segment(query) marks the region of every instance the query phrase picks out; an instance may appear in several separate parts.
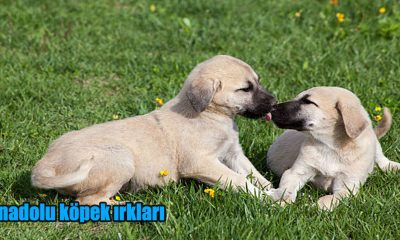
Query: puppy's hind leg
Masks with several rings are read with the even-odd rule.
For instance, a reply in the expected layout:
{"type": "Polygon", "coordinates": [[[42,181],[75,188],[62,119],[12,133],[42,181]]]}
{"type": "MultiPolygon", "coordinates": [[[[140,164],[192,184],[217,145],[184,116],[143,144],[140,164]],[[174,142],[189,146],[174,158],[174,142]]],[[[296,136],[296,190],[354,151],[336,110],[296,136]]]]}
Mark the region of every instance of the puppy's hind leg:
{"type": "Polygon", "coordinates": [[[77,200],[80,204],[89,205],[97,204],[101,202],[114,203],[109,199],[112,197],[121,189],[123,185],[127,183],[132,179],[135,170],[134,163],[134,158],[130,150],[122,146],[106,146],[101,148],[101,150],[97,149],[97,151],[93,161],[96,163],[89,173],[88,178],[81,183],[74,186],[74,191],[77,192],[77,200]]]}
{"type": "Polygon", "coordinates": [[[121,186],[117,184],[113,184],[105,187],[99,191],[95,193],[92,193],[88,195],[83,194],[79,195],[78,196],[76,200],[81,205],[93,205],[101,203],[99,202],[104,202],[110,205],[118,204],[118,202],[110,198],[113,196],[120,190],[121,186]]]}
{"type": "Polygon", "coordinates": [[[383,151],[380,144],[378,140],[376,140],[376,152],[375,161],[381,170],[386,171],[396,170],[400,170],[400,163],[392,161],[390,161],[385,155],[384,157],[383,151]]]}
{"type": "Polygon", "coordinates": [[[322,210],[331,211],[336,208],[342,199],[356,194],[359,190],[362,184],[367,179],[364,177],[358,177],[354,176],[352,177],[342,176],[333,180],[332,186],[332,190],[333,194],[329,195],[326,195],[318,199],[318,207],[322,210]]]}
{"type": "Polygon", "coordinates": [[[332,192],[332,187],[334,179],[335,178],[323,176],[321,175],[316,175],[311,181],[315,187],[321,189],[326,192],[332,192]]]}

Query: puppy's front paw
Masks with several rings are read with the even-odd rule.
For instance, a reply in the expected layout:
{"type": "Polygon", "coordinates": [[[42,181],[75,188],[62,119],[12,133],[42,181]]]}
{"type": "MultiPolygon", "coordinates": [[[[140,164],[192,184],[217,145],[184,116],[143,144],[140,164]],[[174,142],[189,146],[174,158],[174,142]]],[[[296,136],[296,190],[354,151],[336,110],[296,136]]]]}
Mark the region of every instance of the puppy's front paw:
{"type": "Polygon", "coordinates": [[[282,189],[275,189],[273,188],[267,191],[266,190],[266,194],[274,201],[277,201],[281,199],[284,193],[280,190],[282,189]]]}
{"type": "Polygon", "coordinates": [[[265,181],[259,184],[262,189],[266,191],[272,189],[273,186],[271,182],[267,181],[265,181]]]}
{"type": "Polygon", "coordinates": [[[251,183],[263,190],[268,190],[272,188],[273,187],[272,183],[265,179],[261,177],[255,178],[252,173],[251,173],[246,176],[246,177],[251,183]]]}
{"type": "Polygon", "coordinates": [[[320,198],[319,197],[318,204],[318,208],[322,210],[328,211],[332,211],[338,204],[339,201],[332,195],[327,195],[320,198]]]}
{"type": "Polygon", "coordinates": [[[292,203],[295,201],[295,197],[293,193],[288,192],[284,189],[283,189],[277,188],[279,189],[271,189],[265,193],[275,202],[277,202],[282,206],[286,206],[284,205],[292,203]]]}

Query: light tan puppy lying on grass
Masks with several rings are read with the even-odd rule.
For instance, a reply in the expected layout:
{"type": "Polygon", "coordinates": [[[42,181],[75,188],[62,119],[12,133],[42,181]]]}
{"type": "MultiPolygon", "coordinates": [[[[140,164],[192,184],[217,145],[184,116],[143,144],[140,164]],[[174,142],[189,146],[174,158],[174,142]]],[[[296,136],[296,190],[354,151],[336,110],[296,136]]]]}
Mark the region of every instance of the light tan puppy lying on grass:
{"type": "Polygon", "coordinates": [[[249,65],[236,58],[221,55],[212,58],[200,64],[191,72],[179,94],[159,109],[145,115],[96,125],[77,131],[70,132],[62,136],[51,145],[46,155],[37,163],[32,172],[32,184],[37,187],[47,189],[56,189],[60,192],[76,196],[80,204],[96,204],[100,202],[110,202],[109,198],[116,194],[119,190],[128,188],[133,191],[150,186],[162,186],[171,181],[177,181],[181,178],[193,178],[212,185],[218,183],[223,189],[231,185],[235,190],[244,189],[259,197],[263,192],[260,188],[269,187],[270,183],[258,172],[244,154],[239,143],[238,130],[233,118],[238,114],[251,118],[270,117],[270,110],[276,99],[260,85],[258,76],[249,65]],[[251,182],[245,178],[249,173],[255,177],[255,181],[251,182]],[[169,176],[160,176],[161,170],[169,170],[169,176]]]}
{"type": "Polygon", "coordinates": [[[392,169],[400,170],[400,163],[389,161],[383,154],[378,138],[382,137],[390,129],[392,118],[389,110],[385,107],[382,121],[374,131],[372,124],[367,113],[356,96],[346,89],[335,87],[315,87],[299,94],[294,100],[276,105],[272,113],[272,119],[279,128],[294,129],[285,131],[273,144],[270,148],[267,155],[267,164],[274,173],[282,177],[278,189],[270,189],[269,194],[275,201],[282,200],[286,203],[294,202],[298,192],[308,181],[331,194],[321,197],[318,201],[318,206],[323,209],[333,209],[342,198],[356,193],[372,171],[375,163],[384,171],[392,169]]]}

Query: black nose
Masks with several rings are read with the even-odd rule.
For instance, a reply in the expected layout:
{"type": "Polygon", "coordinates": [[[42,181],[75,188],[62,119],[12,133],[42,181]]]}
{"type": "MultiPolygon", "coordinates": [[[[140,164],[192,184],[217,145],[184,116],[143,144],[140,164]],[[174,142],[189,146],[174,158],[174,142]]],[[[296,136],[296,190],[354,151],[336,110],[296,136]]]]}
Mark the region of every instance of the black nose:
{"type": "Polygon", "coordinates": [[[271,95],[270,103],[273,108],[277,103],[277,99],[273,96],[271,95]]]}
{"type": "Polygon", "coordinates": [[[272,106],[271,112],[272,111],[276,111],[276,110],[278,106],[278,102],[276,101],[272,106]]]}
{"type": "Polygon", "coordinates": [[[288,104],[286,103],[277,103],[272,106],[272,111],[274,112],[278,112],[285,111],[288,106],[288,104]]]}
{"type": "Polygon", "coordinates": [[[267,92],[266,93],[263,100],[267,103],[272,107],[272,106],[276,105],[277,101],[275,97],[271,94],[267,92]]]}

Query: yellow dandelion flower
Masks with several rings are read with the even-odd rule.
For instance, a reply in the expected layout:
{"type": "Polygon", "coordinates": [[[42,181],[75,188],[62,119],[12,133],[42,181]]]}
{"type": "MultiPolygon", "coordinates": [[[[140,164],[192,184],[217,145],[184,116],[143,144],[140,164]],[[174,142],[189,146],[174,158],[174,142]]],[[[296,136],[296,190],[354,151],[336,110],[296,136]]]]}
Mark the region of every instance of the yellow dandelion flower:
{"type": "Polygon", "coordinates": [[[121,197],[119,196],[115,196],[115,200],[117,201],[121,201],[121,197]]]}
{"type": "Polygon", "coordinates": [[[118,114],[114,114],[113,116],[113,120],[118,120],[119,119],[119,115],[118,114]]]}
{"type": "Polygon", "coordinates": [[[203,191],[208,194],[210,194],[208,195],[212,198],[214,198],[215,190],[210,188],[207,188],[203,191]]]}
{"type": "Polygon", "coordinates": [[[161,170],[159,173],[160,175],[164,177],[169,175],[169,171],[167,170],[161,170]]]}
{"type": "Polygon", "coordinates": [[[154,13],[155,11],[156,13],[156,8],[155,4],[151,4],[149,8],[150,12],[154,13]]]}
{"type": "Polygon", "coordinates": [[[379,121],[378,122],[382,120],[382,116],[381,115],[378,115],[374,116],[375,121],[379,121]]]}
{"type": "Polygon", "coordinates": [[[382,111],[382,108],[380,106],[376,106],[375,109],[376,112],[378,112],[382,111]]]}
{"type": "Polygon", "coordinates": [[[330,0],[330,4],[334,6],[338,6],[339,5],[339,1],[337,0],[330,0]]]}
{"type": "Polygon", "coordinates": [[[384,14],[386,12],[386,8],[384,7],[380,7],[379,9],[379,13],[382,14],[384,14]]]}
{"type": "Polygon", "coordinates": [[[163,99],[162,99],[158,97],[155,99],[155,100],[157,104],[161,106],[165,104],[164,103],[163,99]]]}
{"type": "Polygon", "coordinates": [[[301,11],[298,11],[295,13],[295,17],[299,18],[300,16],[301,18],[301,11]]]}
{"type": "Polygon", "coordinates": [[[338,22],[340,23],[344,21],[345,19],[345,14],[343,13],[338,12],[337,14],[336,12],[336,17],[338,22]]]}

